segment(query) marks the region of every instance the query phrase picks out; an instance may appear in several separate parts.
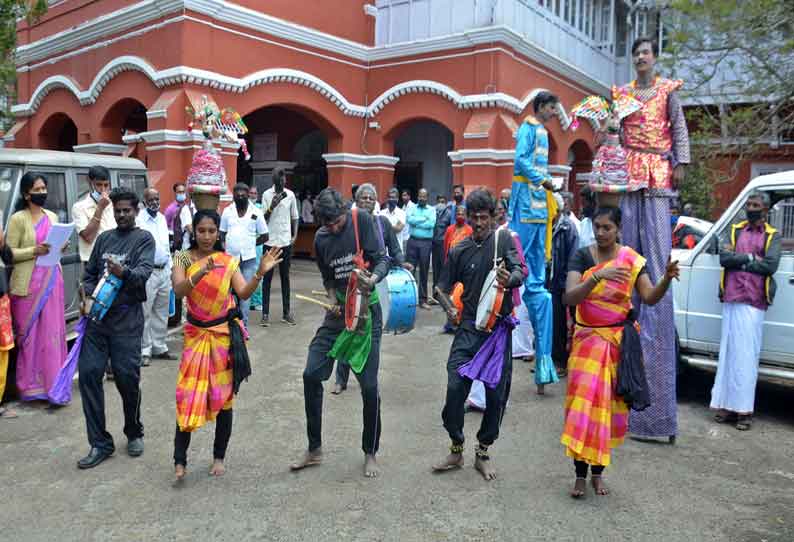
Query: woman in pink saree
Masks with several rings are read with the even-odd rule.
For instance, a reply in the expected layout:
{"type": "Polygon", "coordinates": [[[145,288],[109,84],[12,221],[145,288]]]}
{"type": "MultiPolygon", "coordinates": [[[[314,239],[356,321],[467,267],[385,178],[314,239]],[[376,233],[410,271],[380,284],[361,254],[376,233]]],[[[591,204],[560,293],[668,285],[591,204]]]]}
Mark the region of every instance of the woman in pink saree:
{"type": "Polygon", "coordinates": [[[22,401],[46,400],[67,355],[65,336],[64,305],[64,283],[60,265],[45,267],[38,265],[37,258],[47,254],[51,248],[45,243],[51,226],[57,222],[57,215],[43,208],[47,197],[47,181],[44,175],[28,172],[20,180],[21,199],[17,205],[17,211],[10,217],[7,235],[7,243],[13,254],[14,264],[10,287],[11,309],[18,353],[17,357],[16,384],[22,401]]]}

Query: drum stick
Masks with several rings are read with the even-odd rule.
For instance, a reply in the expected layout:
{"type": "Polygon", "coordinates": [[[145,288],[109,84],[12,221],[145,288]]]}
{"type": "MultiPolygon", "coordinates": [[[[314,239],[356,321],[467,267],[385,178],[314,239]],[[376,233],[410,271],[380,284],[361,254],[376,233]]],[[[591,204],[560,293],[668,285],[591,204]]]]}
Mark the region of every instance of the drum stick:
{"type": "Polygon", "coordinates": [[[321,295],[327,297],[328,297],[328,293],[326,291],[312,290],[311,289],[311,294],[314,295],[321,295]]]}
{"type": "Polygon", "coordinates": [[[444,310],[445,312],[449,313],[450,309],[453,309],[454,307],[448,295],[441,290],[437,285],[434,290],[436,299],[444,310]]]}
{"type": "Polygon", "coordinates": [[[305,301],[310,302],[323,307],[328,310],[334,310],[335,306],[313,298],[299,294],[296,294],[295,298],[305,301]]]}

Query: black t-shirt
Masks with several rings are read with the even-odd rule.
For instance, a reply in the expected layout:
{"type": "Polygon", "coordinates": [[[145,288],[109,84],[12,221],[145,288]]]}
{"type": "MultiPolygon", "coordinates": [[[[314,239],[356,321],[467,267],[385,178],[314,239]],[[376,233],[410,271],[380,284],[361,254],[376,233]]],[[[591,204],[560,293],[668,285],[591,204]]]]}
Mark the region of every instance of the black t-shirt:
{"type": "Polygon", "coordinates": [[[83,281],[86,294],[91,295],[106,269],[106,257],[112,257],[124,266],[123,284],[112,304],[101,323],[103,329],[110,333],[122,335],[135,335],[143,332],[144,318],[141,304],[146,300],[146,283],[152,272],[154,263],[155,243],[153,236],[147,231],[136,227],[130,230],[113,229],[102,233],[97,237],[89,260],[85,268],[83,281]]]}
{"type": "MultiPolygon", "coordinates": [[[[342,293],[346,292],[349,277],[355,266],[353,259],[356,253],[356,244],[354,227],[352,219],[352,211],[348,211],[344,229],[337,235],[332,234],[326,227],[322,227],[316,232],[314,244],[318,267],[321,272],[324,286],[328,288],[334,288],[342,293]]],[[[388,272],[388,261],[384,249],[381,249],[373,218],[365,212],[357,212],[360,247],[363,251],[364,260],[369,263],[368,270],[376,274],[380,281],[388,272]]]]}
{"type": "MultiPolygon", "coordinates": [[[[450,293],[455,283],[460,282],[464,285],[462,322],[467,322],[475,320],[481,292],[488,274],[493,267],[495,233],[491,233],[479,246],[471,235],[450,249],[447,262],[442,271],[439,286],[445,293],[450,293]]],[[[499,230],[498,258],[505,263],[505,267],[512,274],[507,287],[511,289],[520,286],[523,280],[523,271],[514,243],[508,230],[499,230]]],[[[506,290],[501,310],[502,315],[508,314],[513,310],[512,292],[506,290]]]]}

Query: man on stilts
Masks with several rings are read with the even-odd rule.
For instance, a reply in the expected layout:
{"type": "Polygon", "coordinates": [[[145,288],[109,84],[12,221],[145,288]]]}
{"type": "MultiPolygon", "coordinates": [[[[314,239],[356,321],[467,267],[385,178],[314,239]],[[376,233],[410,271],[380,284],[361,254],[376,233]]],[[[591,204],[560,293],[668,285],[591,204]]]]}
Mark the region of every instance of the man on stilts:
{"type": "MultiPolygon", "coordinates": [[[[619,90],[642,102],[644,108],[624,118],[622,125],[622,139],[627,152],[627,166],[630,183],[641,186],[641,190],[624,194],[621,200],[621,209],[623,214],[622,241],[645,257],[650,280],[653,284],[664,275],[671,250],[670,204],[677,184],[684,180],[684,165],[690,162],[688,133],[682,107],[676,92],[684,83],[661,78],[654,71],[659,46],[652,38],[639,38],[633,44],[632,53],[637,79],[619,90]]],[[[650,407],[640,412],[630,411],[629,432],[640,437],[667,437],[673,444],[677,433],[675,332],[672,294],[669,290],[664,298],[653,307],[635,304],[640,310],[641,341],[651,399],[650,407]]]]}
{"type": "Polygon", "coordinates": [[[534,116],[529,115],[521,125],[516,136],[515,165],[508,214],[511,229],[519,235],[529,273],[524,283],[523,301],[528,310],[536,339],[535,366],[535,380],[538,394],[544,394],[544,384],[559,382],[551,356],[553,308],[551,297],[545,286],[546,279],[545,275],[546,261],[551,259],[552,222],[558,205],[552,195],[553,187],[548,171],[548,133],[544,125],[557,115],[558,98],[549,92],[540,91],[533,100],[534,116]]]}
{"type": "Polygon", "coordinates": [[[513,306],[512,289],[520,287],[524,274],[511,234],[502,227],[494,231],[495,200],[487,190],[477,189],[466,198],[466,205],[469,223],[474,232],[451,249],[439,283],[438,299],[446,311],[451,321],[457,321],[458,314],[448,296],[457,282],[464,284],[462,316],[451,347],[447,368],[447,381],[446,401],[442,413],[443,424],[451,439],[450,454],[433,468],[435,472],[441,472],[463,467],[464,433],[464,405],[474,379],[485,383],[486,405],[477,439],[475,467],[486,480],[494,480],[496,473],[487,450],[497,438],[510,391],[512,372],[511,330],[516,326],[511,314],[513,306]],[[486,291],[494,287],[504,294],[491,330],[482,330],[477,317],[480,303],[489,303],[486,291]]]}

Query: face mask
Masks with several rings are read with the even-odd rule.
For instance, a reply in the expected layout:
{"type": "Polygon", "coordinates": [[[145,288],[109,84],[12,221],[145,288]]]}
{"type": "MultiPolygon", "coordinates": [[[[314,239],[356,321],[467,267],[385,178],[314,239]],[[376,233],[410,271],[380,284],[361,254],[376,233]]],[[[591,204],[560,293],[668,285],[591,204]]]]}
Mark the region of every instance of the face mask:
{"type": "Polygon", "coordinates": [[[459,225],[464,225],[465,223],[465,217],[461,216],[457,216],[456,219],[456,224],[459,225]]]}
{"type": "Polygon", "coordinates": [[[276,180],[274,183],[274,184],[276,191],[280,192],[283,190],[284,186],[284,181],[282,180],[276,180]]]}
{"type": "Polygon", "coordinates": [[[147,211],[152,218],[154,218],[157,216],[157,212],[159,212],[155,209],[152,209],[147,207],[147,211]]]}
{"type": "Polygon", "coordinates": [[[154,212],[155,214],[159,211],[160,205],[160,204],[159,200],[155,200],[146,204],[147,210],[154,212]]]}
{"type": "Polygon", "coordinates": [[[460,194],[455,194],[454,197],[455,202],[459,204],[463,201],[463,196],[460,194]]]}
{"type": "Polygon", "coordinates": [[[91,197],[97,202],[100,200],[101,196],[101,195],[98,191],[94,190],[91,194],[91,197]]]}
{"type": "Polygon", "coordinates": [[[678,221],[678,217],[676,216],[671,216],[671,226],[674,227],[676,226],[678,221]]]}
{"type": "Polygon", "coordinates": [[[395,199],[389,199],[387,203],[390,210],[391,211],[393,211],[397,205],[397,200],[395,199]]]}
{"type": "Polygon", "coordinates": [[[746,211],[746,215],[749,222],[754,223],[758,221],[762,218],[762,211],[758,210],[753,210],[755,211],[746,211]]]}
{"type": "Polygon", "coordinates": [[[247,207],[248,200],[247,196],[236,196],[235,198],[234,196],[234,201],[237,207],[242,209],[247,207]]]}
{"type": "Polygon", "coordinates": [[[177,194],[175,198],[177,202],[182,203],[186,200],[186,195],[184,194],[177,194]]]}
{"type": "Polygon", "coordinates": [[[47,198],[47,193],[35,193],[30,195],[30,201],[34,204],[38,206],[44,206],[47,198]]]}
{"type": "Polygon", "coordinates": [[[427,206],[426,205],[427,202],[420,201],[418,204],[418,206],[423,208],[427,206]]]}

